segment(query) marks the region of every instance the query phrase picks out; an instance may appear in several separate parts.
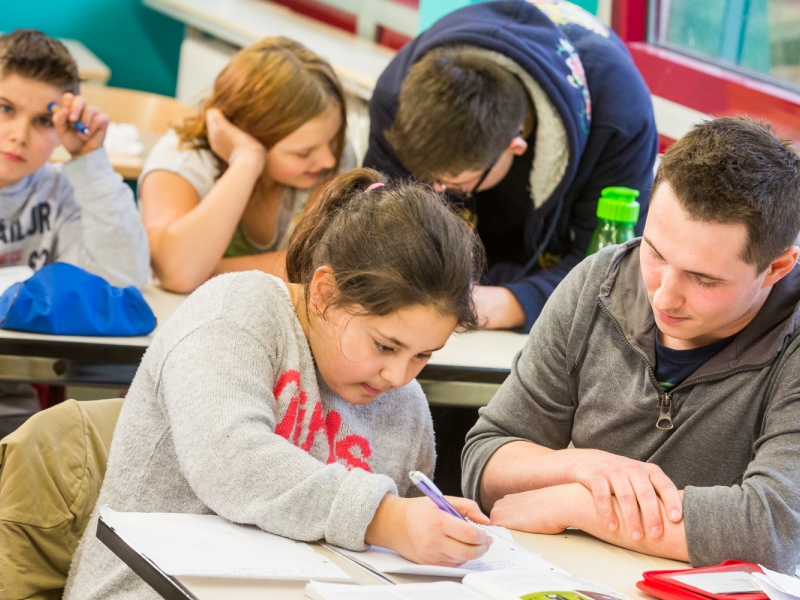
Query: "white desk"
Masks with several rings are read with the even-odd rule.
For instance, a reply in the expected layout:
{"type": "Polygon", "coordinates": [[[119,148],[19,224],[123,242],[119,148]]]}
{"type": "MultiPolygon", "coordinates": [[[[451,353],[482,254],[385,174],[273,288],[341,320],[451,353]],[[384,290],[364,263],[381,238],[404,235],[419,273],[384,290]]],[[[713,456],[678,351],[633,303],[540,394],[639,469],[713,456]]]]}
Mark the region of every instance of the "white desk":
{"type": "MultiPolygon", "coordinates": [[[[156,316],[158,325],[154,333],[147,336],[131,337],[105,337],[59,336],[0,330],[0,381],[25,381],[60,385],[83,384],[126,386],[130,384],[142,357],[158,329],[186,297],[168,292],[154,285],[147,285],[143,290],[143,295],[156,316]]],[[[527,340],[527,336],[508,332],[481,331],[452,336],[445,347],[434,355],[419,377],[434,403],[440,394],[435,388],[432,392],[428,389],[429,382],[454,382],[470,392],[454,395],[449,388],[444,398],[456,399],[449,404],[474,406],[485,404],[495,389],[508,375],[513,358],[527,340]],[[477,390],[479,400],[472,399],[477,390]]]]}
{"type": "MultiPolygon", "coordinates": [[[[46,335],[4,330],[0,330],[0,381],[24,381],[62,385],[75,384],[100,384],[126,386],[131,382],[142,356],[151,342],[153,334],[135,337],[99,337],[46,335]]],[[[185,296],[168,292],[149,284],[141,291],[157,318],[156,332],[183,300],[185,296]]]]}
{"type": "Polygon", "coordinates": [[[105,85],[111,77],[111,69],[86,47],[77,40],[63,39],[61,41],[67,48],[70,54],[77,64],[80,79],[85,82],[89,82],[95,85],[105,85]]]}
{"type": "Polygon", "coordinates": [[[143,0],[145,5],[186,24],[190,27],[213,36],[237,47],[245,47],[265,37],[274,36],[284,36],[298,41],[329,61],[348,90],[362,97],[369,98],[376,81],[395,54],[393,50],[326,24],[293,12],[287,8],[262,0],[143,0]]]}
{"type": "MultiPolygon", "coordinates": [[[[545,559],[581,578],[608,585],[636,600],[653,600],[650,596],[639,591],[635,584],[647,570],[688,568],[687,563],[652,557],[612,546],[579,531],[568,531],[563,534],[552,536],[513,532],[517,542],[539,554],[545,559]]],[[[287,582],[195,577],[170,577],[137,560],[137,555],[111,530],[106,527],[104,531],[98,530],[98,536],[135,571],[158,590],[166,599],[226,600],[233,598],[240,600],[256,600],[268,597],[273,600],[298,600],[304,598],[305,582],[287,582]]],[[[356,577],[369,577],[366,573],[318,546],[317,550],[329,557],[347,572],[356,577]]],[[[432,581],[437,578],[392,575],[388,577],[398,583],[432,581]]],[[[376,579],[367,584],[380,584],[376,579]]]]}

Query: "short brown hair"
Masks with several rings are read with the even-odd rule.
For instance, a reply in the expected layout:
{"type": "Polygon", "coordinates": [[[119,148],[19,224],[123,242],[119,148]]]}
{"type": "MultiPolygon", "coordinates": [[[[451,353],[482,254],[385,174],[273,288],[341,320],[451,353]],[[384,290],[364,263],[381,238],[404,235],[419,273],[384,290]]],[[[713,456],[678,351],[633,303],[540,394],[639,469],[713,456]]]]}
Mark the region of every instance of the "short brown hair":
{"type": "Polygon", "coordinates": [[[521,81],[513,74],[489,58],[477,54],[462,46],[447,46],[432,50],[411,67],[401,87],[397,113],[391,129],[384,134],[403,164],[417,179],[429,182],[443,175],[457,175],[465,171],[486,169],[501,154],[526,120],[529,104],[528,95],[521,81]]]}
{"type": "Polygon", "coordinates": [[[472,288],[482,271],[484,253],[477,234],[456,215],[430,186],[418,183],[393,182],[367,190],[372,184],[385,182],[382,175],[371,169],[353,169],[338,176],[318,188],[290,238],[286,262],[289,282],[304,284],[307,299],[310,283],[318,267],[329,266],[333,272],[337,289],[328,306],[338,306],[353,314],[386,315],[408,306],[433,306],[440,314],[456,316],[459,330],[474,329],[477,325],[477,317],[472,300],[472,288]]]}
{"type": "Polygon", "coordinates": [[[191,144],[196,147],[209,149],[206,128],[205,111],[210,108],[217,108],[238,127],[257,139],[269,149],[308,121],[322,114],[332,106],[336,107],[341,117],[341,124],[334,141],[333,153],[338,164],[345,147],[346,109],[343,89],[331,66],[324,60],[299,43],[284,37],[273,37],[263,39],[239,51],[217,77],[210,97],[205,100],[202,112],[198,116],[190,118],[177,130],[182,142],[191,144]]]}
{"type": "Polygon", "coordinates": [[[794,243],[800,230],[800,157],[790,141],[779,138],[768,122],[742,117],[727,117],[702,122],[667,150],[660,162],[652,188],[651,199],[660,183],[668,184],[692,220],[724,224],[741,223],[747,229],[748,239],[741,256],[742,260],[755,266],[758,273],[763,272],[774,259],[794,243]]]}
{"type": "Polygon", "coordinates": [[[51,85],[65,92],[78,93],[80,84],[77,65],[67,49],[61,42],[48,36],[40,31],[31,29],[18,29],[11,33],[0,36],[0,77],[15,75],[51,85]]]}

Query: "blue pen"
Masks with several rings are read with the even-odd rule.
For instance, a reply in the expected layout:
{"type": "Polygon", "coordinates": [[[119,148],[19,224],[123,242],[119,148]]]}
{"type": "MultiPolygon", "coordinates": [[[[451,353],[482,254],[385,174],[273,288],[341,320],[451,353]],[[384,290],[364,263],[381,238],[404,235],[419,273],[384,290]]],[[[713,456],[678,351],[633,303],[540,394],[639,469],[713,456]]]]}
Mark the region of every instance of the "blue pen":
{"type": "MultiPolygon", "coordinates": [[[[72,127],[77,131],[85,135],[89,135],[89,128],[83,123],[79,121],[71,123],[72,127]]],[[[59,111],[62,108],[54,102],[51,102],[48,106],[48,112],[55,113],[59,111]]]]}
{"type": "Polygon", "coordinates": [[[417,471],[411,471],[409,474],[410,479],[419,490],[436,504],[438,508],[457,518],[467,521],[467,519],[456,510],[444,497],[442,493],[438,488],[424,473],[417,471]]]}

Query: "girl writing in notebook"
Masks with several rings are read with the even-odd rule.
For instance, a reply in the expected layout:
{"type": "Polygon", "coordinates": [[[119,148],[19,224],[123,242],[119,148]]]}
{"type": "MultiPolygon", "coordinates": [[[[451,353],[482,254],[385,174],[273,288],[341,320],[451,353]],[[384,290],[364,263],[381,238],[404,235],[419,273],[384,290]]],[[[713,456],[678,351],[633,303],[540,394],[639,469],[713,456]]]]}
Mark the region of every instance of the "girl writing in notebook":
{"type": "Polygon", "coordinates": [[[284,272],[283,243],[296,216],[303,212],[310,188],[341,166],[346,169],[356,165],[351,151],[343,158],[345,146],[345,100],[340,84],[329,64],[296,42],[285,38],[268,38],[238,52],[218,77],[200,115],[162,137],[155,145],[146,162],[139,181],[142,218],[149,236],[152,266],[163,287],[188,294],[211,276],[226,272],[256,269],[281,276],[284,272]]]}
{"type": "MultiPolygon", "coordinates": [[[[389,547],[415,562],[452,565],[481,556],[488,549],[487,533],[443,511],[426,497],[418,497],[408,471],[433,472],[435,453],[431,417],[424,394],[414,379],[434,351],[442,347],[455,329],[472,329],[477,322],[470,291],[481,271],[482,249],[476,237],[427,185],[407,183],[385,184],[376,171],[358,168],[339,176],[327,184],[295,227],[287,250],[288,282],[258,271],[222,275],[206,283],[185,301],[155,336],[134,379],[117,425],[98,507],[106,504],[118,511],[212,513],[296,540],[323,540],[350,549],[365,549],[368,543],[389,547]]],[[[95,537],[97,509],[72,563],[65,598],[139,598],[148,586],[95,537]]],[[[456,509],[477,522],[489,522],[473,502],[452,497],[456,509]]]]}

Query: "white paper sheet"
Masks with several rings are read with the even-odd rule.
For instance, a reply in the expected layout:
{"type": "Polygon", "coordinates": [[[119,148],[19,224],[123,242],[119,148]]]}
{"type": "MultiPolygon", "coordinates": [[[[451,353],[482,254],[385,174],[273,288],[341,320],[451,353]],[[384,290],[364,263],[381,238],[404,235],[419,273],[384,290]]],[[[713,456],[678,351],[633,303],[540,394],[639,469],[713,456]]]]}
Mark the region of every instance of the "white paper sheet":
{"type": "Polygon", "coordinates": [[[394,586],[358,586],[329,583],[321,583],[313,581],[305,587],[305,595],[314,600],[486,600],[485,597],[460,584],[452,582],[442,582],[418,584],[406,584],[394,586]]]}
{"type": "Polygon", "coordinates": [[[16,283],[24,281],[33,275],[34,271],[29,266],[13,266],[0,268],[0,296],[10,287],[16,283]]]}
{"type": "Polygon", "coordinates": [[[409,574],[452,577],[462,577],[470,573],[503,569],[507,570],[544,569],[562,573],[566,572],[513,542],[498,536],[494,538],[493,544],[484,556],[479,559],[467,562],[458,567],[446,567],[416,564],[402,557],[393,551],[376,546],[365,552],[354,552],[341,549],[336,550],[377,571],[384,573],[409,574]]]}
{"type": "Polygon", "coordinates": [[[104,505],[100,511],[102,519],[134,549],[146,556],[169,575],[185,575],[268,579],[341,581],[353,579],[333,562],[307,545],[267,533],[254,526],[234,524],[219,516],[171,513],[136,513],[118,512],[104,505]]]}
{"type": "Polygon", "coordinates": [[[753,577],[763,591],[768,595],[771,600],[796,600],[800,599],[800,579],[773,571],[761,566],[764,574],[754,573],[753,577]]]}
{"type": "Polygon", "coordinates": [[[761,591],[752,574],[747,572],[739,571],[732,571],[730,572],[708,573],[699,573],[671,576],[672,579],[699,589],[709,593],[716,594],[757,593],[761,591]]]}

